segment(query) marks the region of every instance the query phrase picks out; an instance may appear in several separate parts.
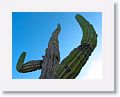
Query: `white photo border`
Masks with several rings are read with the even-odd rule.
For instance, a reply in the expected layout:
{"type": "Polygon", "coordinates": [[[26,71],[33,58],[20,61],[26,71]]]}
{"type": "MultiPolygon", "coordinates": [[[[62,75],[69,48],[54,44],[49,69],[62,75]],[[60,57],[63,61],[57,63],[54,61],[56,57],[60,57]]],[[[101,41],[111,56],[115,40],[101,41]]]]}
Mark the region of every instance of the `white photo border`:
{"type": "Polygon", "coordinates": [[[110,91],[114,92],[114,4],[112,0],[93,0],[89,1],[85,0],[76,0],[72,1],[68,0],[38,0],[40,1],[31,0],[27,1],[23,0],[11,0],[13,1],[7,0],[5,0],[1,2],[0,7],[1,5],[0,14],[0,45],[1,43],[0,50],[0,62],[0,89],[3,91],[110,91]],[[37,79],[12,79],[12,12],[102,12],[102,43],[103,63],[103,79],[53,79],[41,79],[43,80],[37,79]]]}

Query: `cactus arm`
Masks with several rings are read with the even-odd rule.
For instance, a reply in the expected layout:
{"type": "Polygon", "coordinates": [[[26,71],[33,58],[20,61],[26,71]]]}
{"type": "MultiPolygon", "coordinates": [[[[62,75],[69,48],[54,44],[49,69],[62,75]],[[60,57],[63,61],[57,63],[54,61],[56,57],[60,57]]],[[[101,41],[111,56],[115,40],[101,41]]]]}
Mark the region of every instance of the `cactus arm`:
{"type": "MultiPolygon", "coordinates": [[[[83,17],[77,14],[75,17],[77,21],[82,29],[83,33],[83,37],[82,37],[80,49],[82,50],[85,46],[86,42],[87,44],[89,40],[90,40],[92,32],[91,34],[90,29],[89,25],[90,25],[88,21],[83,17]]],[[[66,66],[65,64],[67,63],[65,62],[69,63],[78,55],[79,51],[79,49],[78,51],[76,47],[70,54],[69,56],[68,56],[64,59],[63,60],[61,63],[61,65],[58,71],[58,75],[59,74],[63,71],[66,66]]]]}
{"type": "Polygon", "coordinates": [[[34,71],[42,69],[42,66],[43,60],[34,60],[30,61],[26,62],[28,63],[23,64],[23,65],[21,69],[21,73],[33,72],[34,71]]]}
{"type": "Polygon", "coordinates": [[[42,67],[43,60],[35,60],[29,61],[25,63],[24,62],[26,54],[26,52],[24,52],[20,55],[20,59],[19,57],[16,67],[16,70],[21,73],[25,73],[30,72],[41,69],[42,67]]]}
{"type": "Polygon", "coordinates": [[[76,17],[75,17],[77,21],[82,29],[83,33],[82,42],[81,40],[81,45],[76,48],[63,60],[59,66],[58,71],[58,78],[61,79],[72,79],[76,78],[76,77],[80,72],[82,68],[85,64],[89,58],[89,57],[93,51],[97,44],[97,35],[92,25],[80,15],[76,15],[76,17]]]}

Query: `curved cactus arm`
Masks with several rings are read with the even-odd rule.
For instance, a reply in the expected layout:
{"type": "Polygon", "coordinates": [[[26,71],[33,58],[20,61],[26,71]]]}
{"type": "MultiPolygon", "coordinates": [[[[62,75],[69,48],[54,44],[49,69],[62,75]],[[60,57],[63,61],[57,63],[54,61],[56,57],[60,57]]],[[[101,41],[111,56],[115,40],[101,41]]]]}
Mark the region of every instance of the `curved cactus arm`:
{"type": "Polygon", "coordinates": [[[83,35],[82,39],[81,44],[86,43],[90,43],[90,41],[93,46],[96,42],[97,44],[97,36],[98,36],[92,24],[88,23],[90,22],[88,21],[82,16],[78,14],[75,16],[75,17],[77,21],[82,29],[83,33],[83,35]],[[89,36],[89,38],[86,37],[89,36]]]}
{"type": "Polygon", "coordinates": [[[25,73],[30,72],[41,69],[42,67],[43,60],[35,60],[29,61],[25,63],[24,62],[26,54],[26,52],[24,52],[20,55],[20,59],[19,57],[16,67],[16,70],[21,73],[25,73]]]}
{"type": "Polygon", "coordinates": [[[59,79],[72,79],[76,78],[76,77],[80,72],[82,68],[85,64],[89,58],[89,57],[95,48],[97,44],[97,36],[96,32],[93,27],[85,18],[78,14],[75,17],[77,21],[82,29],[83,33],[83,36],[81,41],[81,45],[76,48],[72,51],[71,52],[61,63],[61,64],[59,65],[58,72],[57,74],[59,79]]]}
{"type": "MultiPolygon", "coordinates": [[[[82,28],[83,34],[81,42],[81,44],[78,48],[82,49],[80,50],[84,49],[86,43],[88,43],[91,37],[91,34],[89,25],[90,25],[88,21],[86,20],[85,19],[85,18],[78,14],[75,16],[75,17],[81,28],[82,28]]],[[[69,55],[64,59],[63,60],[61,63],[61,65],[59,65],[60,67],[58,70],[58,75],[62,73],[61,72],[65,69],[64,68],[67,66],[63,64],[69,63],[75,58],[80,51],[76,48],[74,50],[70,52],[70,55],[69,55]]]]}

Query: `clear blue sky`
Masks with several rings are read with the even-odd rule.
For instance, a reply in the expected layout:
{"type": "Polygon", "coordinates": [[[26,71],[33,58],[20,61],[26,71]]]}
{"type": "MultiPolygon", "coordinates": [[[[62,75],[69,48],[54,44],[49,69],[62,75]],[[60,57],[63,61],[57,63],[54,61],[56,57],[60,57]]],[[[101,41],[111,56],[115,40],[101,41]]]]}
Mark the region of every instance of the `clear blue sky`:
{"type": "Polygon", "coordinates": [[[23,51],[26,51],[27,53],[25,61],[26,62],[30,60],[38,60],[43,58],[40,56],[44,55],[47,45],[52,33],[55,29],[58,23],[62,24],[61,25],[61,32],[59,36],[60,54],[61,60],[67,56],[70,52],[72,50],[79,45],[82,37],[82,31],[79,25],[75,19],[75,15],[78,14],[79,14],[86,18],[94,27],[98,35],[98,45],[91,57],[92,57],[90,61],[96,57],[98,56],[102,49],[102,13],[98,12],[13,12],[12,15],[12,78],[15,79],[38,79],[40,75],[40,71],[39,70],[34,72],[26,73],[20,73],[16,71],[16,64],[20,55],[23,51]]]}

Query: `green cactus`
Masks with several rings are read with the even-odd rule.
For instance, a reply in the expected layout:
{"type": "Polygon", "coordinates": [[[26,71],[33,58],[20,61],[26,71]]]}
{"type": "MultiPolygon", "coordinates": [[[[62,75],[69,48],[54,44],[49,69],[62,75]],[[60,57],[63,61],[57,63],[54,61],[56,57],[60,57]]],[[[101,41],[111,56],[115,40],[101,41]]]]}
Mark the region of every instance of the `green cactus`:
{"type": "Polygon", "coordinates": [[[23,65],[25,59],[26,53],[27,52],[23,52],[20,56],[20,58],[19,58],[16,66],[16,70],[19,72],[21,72],[21,69],[23,65]]]}
{"type": "Polygon", "coordinates": [[[57,75],[58,73],[58,78],[61,79],[72,79],[76,78],[76,77],[80,72],[83,66],[84,66],[92,52],[96,46],[97,42],[97,35],[92,25],[80,15],[76,15],[75,17],[77,21],[82,29],[83,33],[82,42],[81,40],[81,45],[74,49],[60,64],[58,70],[57,75]]]}
{"type": "Polygon", "coordinates": [[[85,18],[78,14],[75,17],[75,18],[82,29],[83,33],[82,39],[80,44],[77,48],[73,49],[67,57],[63,59],[63,61],[59,64],[60,61],[59,46],[58,36],[60,32],[61,28],[60,24],[58,24],[57,28],[55,30],[52,35],[48,44],[48,48],[46,50],[45,57],[44,55],[43,60],[38,60],[30,61],[24,64],[23,65],[26,54],[25,52],[22,53],[18,61],[16,68],[18,72],[26,73],[27,72],[31,72],[37,70],[42,69],[42,72],[39,78],[42,79],[75,79],[80,72],[82,68],[86,63],[89,58],[97,45],[97,36],[98,36],[92,24],[89,23],[85,18]]]}
{"type": "Polygon", "coordinates": [[[24,64],[25,56],[26,56],[26,52],[24,52],[20,55],[20,59],[19,57],[18,62],[16,66],[16,70],[21,73],[31,72],[36,70],[40,70],[42,67],[43,60],[35,60],[29,61],[24,64]]]}

